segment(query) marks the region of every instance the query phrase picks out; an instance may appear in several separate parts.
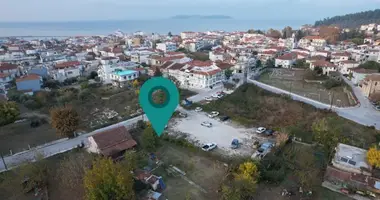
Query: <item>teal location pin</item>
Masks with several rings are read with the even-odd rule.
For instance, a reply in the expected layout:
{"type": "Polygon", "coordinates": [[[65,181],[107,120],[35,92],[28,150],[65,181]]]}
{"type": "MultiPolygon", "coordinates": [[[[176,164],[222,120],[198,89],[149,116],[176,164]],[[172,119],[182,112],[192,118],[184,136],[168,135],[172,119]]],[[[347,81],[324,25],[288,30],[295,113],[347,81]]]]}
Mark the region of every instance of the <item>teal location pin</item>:
{"type": "Polygon", "coordinates": [[[175,84],[171,80],[161,77],[154,77],[145,82],[142,86],[140,90],[139,99],[140,105],[144,111],[152,125],[153,129],[154,129],[158,136],[160,136],[164,130],[168,122],[179,103],[179,93],[177,88],[175,84]],[[153,97],[153,92],[160,90],[165,93],[166,98],[164,102],[161,104],[154,102],[153,97]]]}

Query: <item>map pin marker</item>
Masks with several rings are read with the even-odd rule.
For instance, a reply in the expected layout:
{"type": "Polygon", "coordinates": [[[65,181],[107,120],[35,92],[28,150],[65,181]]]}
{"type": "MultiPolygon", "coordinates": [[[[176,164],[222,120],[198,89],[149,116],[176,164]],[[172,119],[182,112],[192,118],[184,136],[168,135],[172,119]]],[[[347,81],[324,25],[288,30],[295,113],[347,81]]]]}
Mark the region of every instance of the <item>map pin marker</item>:
{"type": "Polygon", "coordinates": [[[168,79],[161,77],[154,77],[145,82],[142,86],[140,90],[139,99],[140,105],[144,111],[152,125],[153,128],[158,136],[160,136],[164,130],[168,122],[179,103],[179,94],[178,90],[176,86],[173,82],[168,79]],[[166,98],[161,102],[155,102],[153,98],[153,94],[158,91],[163,92],[166,98]]]}

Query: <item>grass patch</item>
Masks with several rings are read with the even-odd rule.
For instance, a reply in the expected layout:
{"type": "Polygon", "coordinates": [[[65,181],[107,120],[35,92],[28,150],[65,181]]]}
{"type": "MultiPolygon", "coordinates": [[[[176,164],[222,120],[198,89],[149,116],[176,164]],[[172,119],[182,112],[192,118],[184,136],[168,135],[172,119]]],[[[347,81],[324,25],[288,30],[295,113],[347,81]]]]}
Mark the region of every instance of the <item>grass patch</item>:
{"type": "Polygon", "coordinates": [[[206,105],[202,106],[205,111],[210,111],[214,110],[218,111],[223,115],[228,115],[234,120],[246,126],[251,127],[266,126],[278,130],[284,129],[308,142],[312,142],[312,134],[311,125],[317,120],[325,118],[331,123],[342,128],[342,135],[348,139],[349,144],[363,148],[366,148],[377,141],[375,136],[380,133],[374,129],[364,126],[340,117],[335,113],[324,110],[318,109],[310,105],[292,100],[285,96],[272,93],[264,90],[254,85],[246,84],[240,87],[233,93],[215,101],[213,101],[206,105]]]}

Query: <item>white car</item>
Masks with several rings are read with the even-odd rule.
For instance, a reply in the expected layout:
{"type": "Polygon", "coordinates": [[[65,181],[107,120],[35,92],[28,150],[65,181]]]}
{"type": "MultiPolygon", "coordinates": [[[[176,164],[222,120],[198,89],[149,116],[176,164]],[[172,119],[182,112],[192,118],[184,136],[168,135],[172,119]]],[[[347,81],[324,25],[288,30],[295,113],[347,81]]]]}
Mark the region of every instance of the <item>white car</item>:
{"type": "Polygon", "coordinates": [[[208,117],[213,118],[219,115],[219,112],[215,111],[212,111],[209,115],[208,113],[208,117]]]}
{"type": "Polygon", "coordinates": [[[215,143],[208,143],[202,146],[202,148],[203,151],[210,151],[216,148],[217,146],[217,144],[215,143]]]}
{"type": "Polygon", "coordinates": [[[205,97],[205,100],[207,101],[211,101],[214,100],[210,97],[205,97]]]}
{"type": "Polygon", "coordinates": [[[202,126],[209,127],[209,128],[212,127],[212,123],[206,121],[201,123],[202,126]]]}
{"type": "Polygon", "coordinates": [[[218,98],[219,94],[215,93],[216,94],[212,94],[213,99],[214,98],[218,98]]]}
{"type": "Polygon", "coordinates": [[[266,131],[266,128],[264,127],[259,127],[258,129],[257,127],[256,133],[260,133],[260,134],[266,131]]]}
{"type": "Polygon", "coordinates": [[[222,94],[219,94],[218,93],[217,98],[221,98],[225,95],[222,94]]]}
{"type": "Polygon", "coordinates": [[[199,112],[203,110],[201,107],[196,107],[195,110],[197,112],[199,112]]]}

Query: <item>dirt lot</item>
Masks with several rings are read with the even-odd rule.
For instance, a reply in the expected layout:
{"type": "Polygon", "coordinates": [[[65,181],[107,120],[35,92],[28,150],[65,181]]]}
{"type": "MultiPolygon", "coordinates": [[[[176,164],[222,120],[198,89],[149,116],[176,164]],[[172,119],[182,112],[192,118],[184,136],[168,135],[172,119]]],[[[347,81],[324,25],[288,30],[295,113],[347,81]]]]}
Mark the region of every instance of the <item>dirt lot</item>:
{"type": "Polygon", "coordinates": [[[28,149],[28,144],[32,147],[39,145],[58,139],[55,129],[54,130],[48,122],[39,126],[40,127],[32,128],[30,126],[30,120],[22,122],[9,124],[5,126],[0,126],[0,153],[7,155],[9,152],[10,148],[14,154],[15,153],[28,149]]]}
{"type": "Polygon", "coordinates": [[[152,172],[159,176],[163,176],[164,181],[168,188],[164,192],[165,197],[169,199],[184,200],[188,198],[200,200],[217,199],[217,195],[216,192],[225,174],[227,167],[223,165],[223,163],[211,159],[201,152],[189,152],[189,150],[169,144],[160,149],[162,160],[164,162],[166,167],[172,165],[178,168],[187,174],[183,176],[178,173],[169,173],[163,166],[152,172]]]}
{"type": "Polygon", "coordinates": [[[214,118],[209,118],[206,112],[196,112],[193,110],[189,110],[181,112],[186,112],[189,115],[185,118],[178,118],[169,125],[169,133],[174,134],[182,134],[186,135],[188,139],[200,146],[205,143],[215,142],[218,146],[218,151],[223,154],[231,156],[235,156],[237,155],[245,157],[246,156],[251,156],[254,151],[252,147],[255,140],[262,142],[270,138],[261,137],[255,132],[257,128],[246,128],[242,126],[239,126],[232,122],[231,121],[221,122],[218,117],[214,118]],[[241,144],[240,148],[234,150],[230,148],[231,143],[233,139],[238,139],[241,144]],[[201,125],[202,122],[211,122],[213,126],[209,128],[201,125]]]}
{"type": "Polygon", "coordinates": [[[329,90],[325,89],[324,86],[319,83],[308,83],[304,81],[304,77],[305,71],[301,70],[277,69],[273,69],[273,70],[263,74],[260,76],[259,81],[286,90],[327,104],[331,104],[331,99],[334,105],[342,107],[354,106],[353,102],[350,102],[347,95],[344,91],[345,86],[341,86],[335,87],[329,90]]]}

